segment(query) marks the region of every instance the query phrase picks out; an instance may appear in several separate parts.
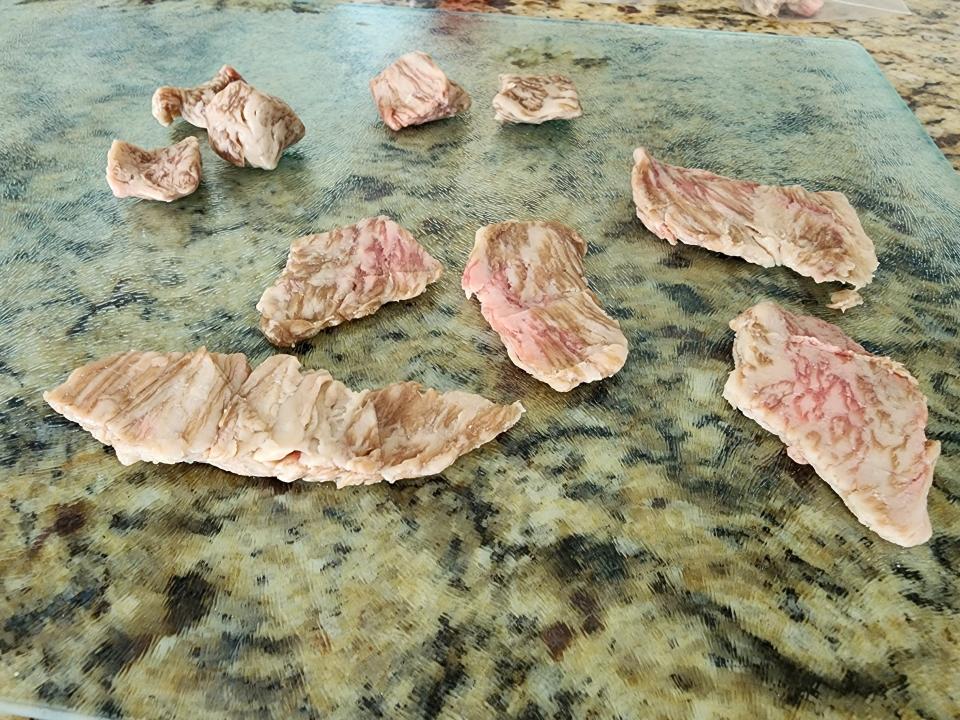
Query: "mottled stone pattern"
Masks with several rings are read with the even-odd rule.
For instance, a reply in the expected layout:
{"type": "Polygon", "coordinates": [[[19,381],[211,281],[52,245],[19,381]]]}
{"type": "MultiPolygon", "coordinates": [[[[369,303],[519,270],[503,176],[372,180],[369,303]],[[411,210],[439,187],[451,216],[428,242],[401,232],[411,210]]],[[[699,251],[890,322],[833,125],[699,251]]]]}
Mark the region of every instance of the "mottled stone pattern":
{"type": "Polygon", "coordinates": [[[0,263],[4,287],[0,299],[0,699],[108,717],[219,718],[421,717],[624,718],[953,718],[960,703],[956,682],[960,604],[960,388],[956,309],[960,296],[960,181],[864,52],[850,44],[359,7],[291,12],[160,4],[150,9],[88,9],[53,3],[1,10],[0,34],[16,52],[0,53],[0,263]],[[200,466],[120,466],[111,452],[43,405],[40,394],[90,359],[128,348],[246,352],[255,364],[274,352],[257,328],[256,299],[283,264],[291,239],[381,213],[393,216],[450,270],[420,297],[326,332],[295,351],[307,368],[324,367],[356,389],[405,380],[482,393],[499,403],[521,399],[530,410],[511,432],[457,462],[442,478],[353,489],[246,479],[200,466]],[[727,406],[719,393],[732,363],[729,319],[762,298],[831,319],[868,348],[904,361],[930,399],[930,437],[944,444],[929,504],[935,534],[928,544],[905,551],[863,529],[811,469],[791,463],[777,440],[727,406]],[[629,182],[632,149],[641,143],[667,161],[765,181],[846,191],[876,243],[881,267],[861,306],[841,317],[823,307],[830,291],[784,269],[771,270],[654,239],[634,217],[629,182]],[[477,226],[510,217],[553,218],[575,227],[589,241],[586,276],[631,343],[626,367],[609,380],[559,395],[512,366],[496,336],[458,286],[477,226]],[[164,129],[150,117],[150,95],[159,83],[209,77],[224,61],[293,104],[311,131],[270,173],[228,166],[203,145],[205,177],[197,193],[169,205],[113,199],[102,178],[102,156],[115,135],[152,147],[203,133],[180,122],[164,129]],[[424,48],[479,100],[464,116],[393,134],[384,128],[369,97],[366,80],[401,52],[424,48]],[[560,73],[575,79],[588,112],[574,123],[499,128],[487,106],[501,72],[560,73]]]}

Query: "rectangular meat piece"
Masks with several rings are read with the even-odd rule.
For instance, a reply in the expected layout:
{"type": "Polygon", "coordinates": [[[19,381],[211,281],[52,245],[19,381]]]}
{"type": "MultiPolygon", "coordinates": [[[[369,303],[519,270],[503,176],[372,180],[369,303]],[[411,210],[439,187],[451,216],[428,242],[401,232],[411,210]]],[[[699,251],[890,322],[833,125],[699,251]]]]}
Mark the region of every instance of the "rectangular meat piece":
{"type": "Polygon", "coordinates": [[[734,367],[722,394],[732,405],[767,430],[779,436],[793,461],[809,465],[834,489],[858,520],[888,541],[907,547],[925,542],[931,535],[927,498],[941,444],[926,439],[927,403],[914,377],[898,362],[871,354],[833,325],[812,317],[793,314],[772,303],[760,303],[730,322],[736,334],[734,345],[734,367]]]}
{"type": "Polygon", "coordinates": [[[261,315],[260,328],[273,344],[290,347],[317,334],[321,329],[372,314],[385,303],[409,299],[419,295],[442,274],[442,267],[407,231],[387,216],[363,219],[354,225],[335,229],[321,234],[305,236],[293,241],[285,268],[272,286],[266,289],[257,305],[261,315]]]}
{"type": "Polygon", "coordinates": [[[106,179],[114,195],[119,198],[134,197],[169,202],[189,195],[197,189],[202,175],[202,163],[198,140],[191,136],[171,146],[151,150],[147,150],[123,141],[114,140],[108,153],[106,179]]]}
{"type": "Polygon", "coordinates": [[[477,295],[485,319],[501,337],[514,364],[559,391],[565,392],[584,382],[593,382],[613,375],[624,365],[628,351],[628,343],[617,322],[606,314],[585,281],[583,266],[586,243],[574,230],[559,223],[540,221],[509,221],[480,228],[462,278],[462,287],[468,296],[477,295]]]}
{"type": "Polygon", "coordinates": [[[203,348],[191,353],[126,352],[95,361],[74,371],[65,383],[44,394],[44,399],[59,413],[76,422],[102,442],[113,446],[121,462],[128,465],[141,460],[158,463],[204,462],[241,475],[275,477],[285,481],[334,481],[340,486],[400,480],[439,473],[459,458],[515,425],[524,410],[521,404],[497,405],[480,396],[463,392],[442,393],[413,383],[399,383],[376,390],[353,391],[322,370],[304,372],[295,357],[276,354],[251,372],[245,356],[210,353],[203,348]]]}
{"type": "Polygon", "coordinates": [[[685,168],[658,162],[643,147],[635,150],[632,186],[637,215],[649,231],[672,244],[678,241],[747,260],[764,267],[785,266],[818,282],[836,281],[849,284],[858,289],[870,283],[878,264],[873,242],[865,233],[856,213],[844,195],[837,192],[809,192],[799,186],[777,187],[723,177],[704,170],[685,168]]]}
{"type": "Polygon", "coordinates": [[[379,112],[385,124],[396,131],[409,126],[417,125],[453,116],[468,109],[471,104],[470,96],[460,85],[449,79],[429,55],[421,51],[414,51],[400,57],[370,81],[370,89],[379,112]]]}
{"type": "Polygon", "coordinates": [[[582,109],[576,88],[570,78],[559,75],[525,76],[521,75],[501,74],[499,78],[500,88],[493,100],[496,120],[501,123],[514,123],[537,124],[556,119],[570,119],[582,116],[582,109]]]}

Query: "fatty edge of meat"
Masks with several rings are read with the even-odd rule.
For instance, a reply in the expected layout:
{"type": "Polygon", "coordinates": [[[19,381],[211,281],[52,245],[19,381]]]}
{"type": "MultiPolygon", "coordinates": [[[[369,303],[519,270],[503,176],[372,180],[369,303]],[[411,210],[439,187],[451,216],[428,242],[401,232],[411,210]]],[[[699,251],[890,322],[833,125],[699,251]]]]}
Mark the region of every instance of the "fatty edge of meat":
{"type": "Polygon", "coordinates": [[[75,369],[63,384],[43,394],[45,400],[56,412],[79,424],[101,442],[113,446],[122,464],[144,461],[157,463],[204,462],[241,475],[275,477],[283,480],[334,481],[339,487],[413,478],[439,473],[461,456],[486,443],[514,425],[525,410],[519,402],[500,406],[478,395],[456,391],[443,393],[409,382],[355,392],[323,370],[304,371],[295,357],[276,354],[252,371],[244,355],[211,353],[202,348],[188,353],[129,352],[112,355],[75,369]]]}
{"type": "Polygon", "coordinates": [[[275,345],[290,347],[317,334],[322,329],[372,314],[386,303],[410,299],[423,293],[428,285],[439,279],[443,267],[404,229],[386,215],[362,220],[353,225],[299,238],[293,242],[284,268],[273,284],[265,290],[256,307],[261,314],[260,327],[265,336],[275,345]]]}
{"type": "Polygon", "coordinates": [[[642,147],[635,150],[631,182],[637,216],[649,231],[672,244],[681,242],[743,259],[764,267],[785,266],[819,283],[833,281],[849,284],[856,290],[870,283],[878,263],[873,241],[866,235],[855,211],[841,192],[810,192],[799,186],[770,186],[723,177],[704,170],[680,167],[659,162],[642,147]]]}
{"type": "Polygon", "coordinates": [[[790,459],[810,466],[834,489],[858,520],[886,540],[906,547],[927,542],[932,531],[927,509],[927,499],[941,443],[926,439],[927,403],[915,379],[899,362],[873,355],[845,335],[839,328],[816,318],[791,313],[772,303],[760,303],[741,314],[729,324],[736,334],[733,348],[735,368],[729,376],[722,395],[731,405],[785,442],[790,459]]]}

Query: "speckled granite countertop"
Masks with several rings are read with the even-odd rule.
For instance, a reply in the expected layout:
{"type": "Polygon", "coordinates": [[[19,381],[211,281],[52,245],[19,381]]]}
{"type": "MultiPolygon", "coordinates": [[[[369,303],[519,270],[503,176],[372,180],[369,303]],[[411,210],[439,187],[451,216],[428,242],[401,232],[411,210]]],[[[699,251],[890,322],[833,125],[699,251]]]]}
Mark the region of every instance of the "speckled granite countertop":
{"type": "Polygon", "coordinates": [[[388,8],[173,3],[89,9],[56,1],[0,8],[0,270],[0,710],[46,707],[111,718],[745,718],[956,718],[960,694],[953,677],[960,666],[960,355],[955,326],[960,283],[960,180],[864,52],[852,44],[388,8]],[[92,358],[129,348],[245,352],[255,364],[275,352],[259,334],[254,304],[298,235],[379,213],[397,217],[448,270],[424,296],[322,334],[296,351],[307,368],[325,368],[357,389],[411,378],[438,388],[478,391],[497,401],[522,400],[529,410],[517,427],[431,480],[348,489],[241,478],[199,466],[120,466],[111,452],[43,405],[40,393],[92,358]],[[762,298],[831,319],[864,345],[904,361],[930,399],[930,435],[944,444],[929,504],[935,536],[923,546],[906,550],[884,542],[859,525],[822,481],[787,458],[779,442],[725,404],[719,393],[732,364],[729,319],[762,298]],[[770,182],[795,182],[847,192],[877,245],[881,268],[861,307],[841,317],[823,307],[830,290],[782,269],[767,269],[655,240],[634,217],[629,188],[630,150],[641,142],[667,159],[770,182]],[[478,225],[514,215],[563,219],[589,240],[586,274],[631,343],[628,364],[610,380],[558,395],[514,368],[458,280],[478,225]],[[180,123],[164,129],[149,114],[155,85],[204,78],[226,60],[260,87],[290,101],[309,133],[270,173],[228,167],[210,152],[203,133],[180,123]],[[365,82],[390,59],[413,46],[427,49],[474,95],[475,107],[460,118],[394,134],[379,124],[365,82]],[[112,136],[154,147],[190,134],[201,138],[205,176],[199,192],[175,204],[117,201],[103,182],[104,157],[112,136]],[[503,68],[570,72],[581,86],[586,114],[576,122],[500,129],[488,107],[503,68]]]}

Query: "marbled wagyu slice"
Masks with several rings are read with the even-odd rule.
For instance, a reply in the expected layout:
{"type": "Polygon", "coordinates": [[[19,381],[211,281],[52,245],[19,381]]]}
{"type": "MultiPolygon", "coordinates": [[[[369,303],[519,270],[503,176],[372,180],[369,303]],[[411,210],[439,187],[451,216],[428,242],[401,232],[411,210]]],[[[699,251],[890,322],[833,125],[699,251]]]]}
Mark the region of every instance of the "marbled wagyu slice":
{"type": "Polygon", "coordinates": [[[169,126],[175,118],[181,116],[189,123],[200,128],[207,128],[205,109],[214,96],[232,82],[243,80],[242,76],[231,66],[225,64],[212,79],[193,88],[184,88],[164,86],[157,89],[152,98],[152,114],[163,126],[169,126]]]}
{"type": "Polygon", "coordinates": [[[191,136],[171,146],[149,150],[118,140],[113,141],[107,157],[106,179],[114,195],[119,198],[134,197],[169,202],[189,195],[197,189],[202,176],[202,163],[198,140],[191,136]]]}
{"type": "Polygon", "coordinates": [[[158,463],[203,462],[243,475],[335,482],[340,486],[400,480],[440,473],[457,459],[513,426],[524,410],[521,404],[497,405],[477,395],[458,391],[443,393],[412,383],[399,383],[378,389],[354,392],[322,370],[304,372],[295,357],[276,354],[252,371],[244,355],[209,353],[203,348],[191,353],[130,352],[113,355],[76,369],[63,384],[44,394],[44,399],[59,413],[77,423],[102,442],[113,446],[122,464],[144,461],[158,463]]]}
{"type": "Polygon", "coordinates": [[[460,85],[449,79],[429,55],[421,51],[414,51],[400,57],[370,81],[370,89],[379,112],[385,124],[396,131],[409,126],[417,125],[453,116],[470,108],[471,102],[469,95],[460,85]]]}
{"type": "Polygon", "coordinates": [[[500,88],[492,103],[495,111],[495,119],[501,123],[514,123],[537,124],[558,119],[573,119],[582,115],[582,110],[577,91],[572,81],[568,77],[557,75],[528,76],[503,74],[499,76],[500,88]]]}
{"type": "Polygon", "coordinates": [[[501,338],[513,363],[556,390],[565,392],[584,382],[592,382],[614,375],[624,365],[628,352],[628,343],[617,322],[606,314],[585,281],[583,266],[586,243],[574,230],[557,222],[537,221],[508,221],[480,228],[462,278],[462,287],[468,296],[477,295],[483,316],[501,338]]]}
{"type": "Polygon", "coordinates": [[[836,327],[813,317],[793,314],[772,303],[758,303],[730,323],[735,332],[734,367],[722,394],[732,405],[767,430],[779,436],[793,461],[809,465],[835,490],[859,521],[885,539],[905,547],[926,542],[932,533],[926,502],[941,444],[926,439],[927,403],[913,376],[898,362],[871,354],[836,327]]]}
{"type": "Polygon", "coordinates": [[[375,313],[384,303],[409,299],[419,295],[441,275],[442,267],[408,232],[387,216],[363,219],[354,225],[300,238],[293,242],[286,265],[274,284],[265,291],[257,305],[261,315],[260,327],[269,340],[276,345],[290,347],[317,334],[320,330],[375,313]]]}
{"type": "MultiPolygon", "coordinates": [[[[632,185],[637,215],[652,233],[674,245],[679,241],[743,259],[764,267],[785,266],[818,282],[836,281],[852,285],[855,291],[871,282],[878,263],[873,242],[865,233],[856,213],[844,195],[838,192],[810,192],[799,186],[769,186],[726,178],[704,170],[668,165],[655,159],[643,148],[637,148],[634,154],[632,185]]],[[[832,307],[843,310],[859,304],[859,294],[847,290],[834,293],[832,307]]]]}

